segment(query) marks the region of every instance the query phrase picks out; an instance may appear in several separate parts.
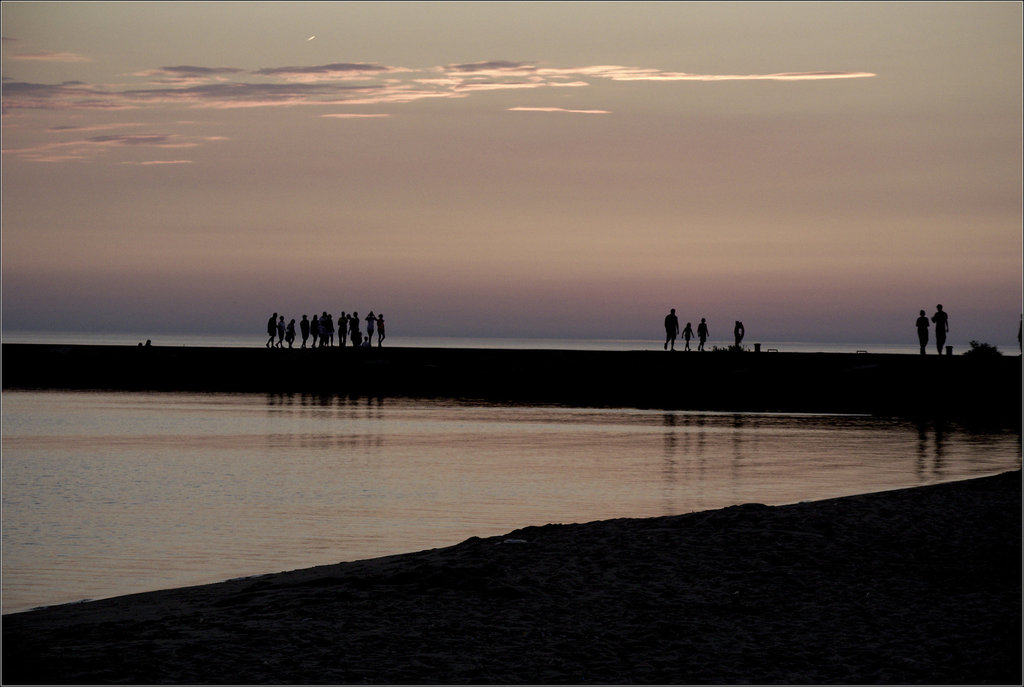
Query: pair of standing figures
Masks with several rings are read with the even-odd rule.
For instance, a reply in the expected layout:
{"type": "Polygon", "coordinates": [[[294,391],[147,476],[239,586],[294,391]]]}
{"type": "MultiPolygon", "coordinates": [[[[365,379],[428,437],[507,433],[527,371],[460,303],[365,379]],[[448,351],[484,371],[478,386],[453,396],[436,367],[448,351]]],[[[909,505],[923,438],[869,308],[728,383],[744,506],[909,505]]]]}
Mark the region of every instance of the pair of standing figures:
{"type": "Polygon", "coordinates": [[[949,329],[948,320],[948,314],[943,310],[943,306],[940,304],[936,306],[937,311],[929,320],[924,310],[920,310],[920,314],[916,324],[919,339],[921,355],[925,355],[929,338],[930,321],[931,322],[935,324],[935,332],[938,354],[942,355],[943,350],[949,329]]]}

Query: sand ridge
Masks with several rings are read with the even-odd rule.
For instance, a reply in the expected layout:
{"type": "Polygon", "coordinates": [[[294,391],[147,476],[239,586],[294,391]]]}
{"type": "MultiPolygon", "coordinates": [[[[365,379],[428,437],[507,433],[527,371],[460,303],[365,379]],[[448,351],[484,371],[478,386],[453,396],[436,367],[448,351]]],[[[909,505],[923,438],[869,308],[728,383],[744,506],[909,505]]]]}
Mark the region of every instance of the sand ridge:
{"type": "Polygon", "coordinates": [[[396,684],[428,683],[565,684],[797,683],[1020,684],[1021,672],[1021,472],[1017,471],[980,479],[778,507],[751,504],[678,516],[534,527],[432,550],[14,614],[3,617],[3,683],[396,684]]]}

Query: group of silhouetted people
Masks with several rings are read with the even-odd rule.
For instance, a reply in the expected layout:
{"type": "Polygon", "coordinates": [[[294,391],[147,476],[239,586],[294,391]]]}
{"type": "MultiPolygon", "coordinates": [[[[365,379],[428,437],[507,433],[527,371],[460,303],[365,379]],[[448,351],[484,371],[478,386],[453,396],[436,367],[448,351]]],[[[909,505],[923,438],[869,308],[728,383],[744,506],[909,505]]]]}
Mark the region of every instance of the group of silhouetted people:
{"type": "Polygon", "coordinates": [[[916,325],[920,346],[920,354],[925,355],[929,337],[930,322],[935,324],[935,334],[938,354],[942,355],[949,329],[948,318],[948,314],[943,310],[943,306],[939,304],[935,313],[930,320],[926,315],[925,310],[920,310],[920,314],[916,321],[916,325]]]}
{"type": "MultiPolygon", "coordinates": [[[[706,318],[701,318],[695,334],[691,323],[687,322],[684,328],[680,331],[679,321],[674,307],[665,318],[664,322],[666,333],[665,350],[674,350],[676,338],[681,334],[684,340],[684,351],[690,351],[690,342],[692,338],[696,337],[698,341],[697,351],[703,351],[709,332],[706,318]]],[[[734,334],[736,338],[736,346],[738,347],[745,333],[742,323],[737,321],[734,330],[734,334]]]]}
{"type": "Polygon", "coordinates": [[[349,314],[342,312],[339,316],[336,324],[332,315],[325,311],[319,316],[314,314],[310,320],[305,313],[298,323],[298,334],[296,330],[296,320],[292,319],[286,325],[284,316],[274,312],[267,322],[267,348],[283,348],[286,343],[288,348],[293,348],[297,335],[301,335],[301,348],[321,348],[334,347],[337,334],[337,345],[345,348],[347,340],[351,342],[352,347],[371,347],[375,331],[377,335],[377,344],[379,348],[386,337],[384,315],[371,312],[365,317],[366,325],[366,332],[364,337],[360,317],[356,311],[349,314]]]}

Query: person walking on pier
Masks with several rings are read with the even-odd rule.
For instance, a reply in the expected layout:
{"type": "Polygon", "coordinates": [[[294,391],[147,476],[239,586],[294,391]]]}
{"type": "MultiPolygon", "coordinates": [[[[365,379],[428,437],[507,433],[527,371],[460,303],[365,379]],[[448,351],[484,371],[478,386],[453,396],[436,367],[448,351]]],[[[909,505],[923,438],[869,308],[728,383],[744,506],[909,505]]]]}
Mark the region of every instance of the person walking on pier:
{"type": "Polygon", "coordinates": [[[276,337],[277,329],[277,313],[275,312],[270,318],[267,323],[267,332],[269,337],[265,347],[269,348],[273,347],[274,341],[276,337]]]}
{"type": "Polygon", "coordinates": [[[385,337],[385,322],[383,314],[378,314],[377,321],[378,340],[377,344],[380,348],[385,337]]]}
{"type": "Polygon", "coordinates": [[[666,334],[666,338],[664,346],[664,350],[669,350],[669,345],[671,342],[671,350],[674,350],[674,346],[676,338],[679,333],[679,322],[674,308],[673,307],[665,318],[664,323],[666,334]]]}
{"type": "Polygon", "coordinates": [[[284,316],[282,315],[279,319],[277,326],[277,333],[278,337],[277,346],[275,346],[279,348],[283,347],[283,342],[285,334],[285,327],[284,316]]]}
{"type": "Polygon", "coordinates": [[[301,348],[306,348],[307,342],[310,332],[310,323],[308,319],[306,314],[304,314],[299,324],[302,340],[301,348]]]}
{"type": "Polygon", "coordinates": [[[705,343],[709,335],[709,331],[706,322],[706,318],[701,318],[697,331],[698,338],[699,340],[698,351],[704,351],[705,343]]]}
{"type": "Polygon", "coordinates": [[[682,332],[685,344],[684,349],[686,351],[690,351],[690,341],[694,336],[691,322],[687,322],[685,327],[682,332]]]}
{"type": "Polygon", "coordinates": [[[949,330],[948,321],[948,314],[943,310],[943,306],[940,304],[936,306],[937,310],[930,320],[936,325],[936,337],[938,353],[941,356],[947,336],[949,330]]]}
{"type": "Polygon", "coordinates": [[[313,349],[317,348],[320,332],[320,325],[318,317],[315,313],[310,323],[311,345],[313,349]]]}
{"type": "Polygon", "coordinates": [[[925,356],[929,337],[929,329],[930,325],[925,310],[919,310],[920,314],[916,321],[916,324],[920,347],[920,354],[925,356]]]}
{"type": "Polygon", "coordinates": [[[292,318],[287,326],[285,336],[285,340],[288,344],[288,348],[292,348],[296,335],[295,325],[296,323],[294,318],[292,318]]]}

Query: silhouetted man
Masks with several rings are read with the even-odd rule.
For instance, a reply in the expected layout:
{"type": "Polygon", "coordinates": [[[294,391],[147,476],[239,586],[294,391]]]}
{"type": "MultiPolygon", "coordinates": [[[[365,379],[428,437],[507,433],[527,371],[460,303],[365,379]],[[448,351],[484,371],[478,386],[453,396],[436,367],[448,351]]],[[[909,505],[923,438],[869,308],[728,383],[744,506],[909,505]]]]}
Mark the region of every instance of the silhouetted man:
{"type": "Polygon", "coordinates": [[[307,314],[303,314],[300,323],[300,330],[302,338],[302,342],[301,347],[305,349],[310,331],[310,324],[307,318],[307,314]]]}
{"type": "Polygon", "coordinates": [[[920,354],[925,355],[929,337],[929,321],[924,310],[920,310],[920,316],[917,318],[916,323],[920,346],[920,354]]]}
{"type": "Polygon", "coordinates": [[[943,311],[943,306],[940,304],[936,306],[937,312],[932,316],[931,320],[936,326],[936,335],[938,354],[941,356],[949,329],[948,322],[948,314],[943,311]]]}
{"type": "Polygon", "coordinates": [[[709,336],[709,332],[705,318],[701,318],[700,325],[699,323],[697,333],[699,341],[698,351],[703,351],[706,340],[709,336]]]}
{"type": "Polygon", "coordinates": [[[275,312],[270,318],[267,323],[267,331],[269,338],[266,344],[267,348],[273,347],[277,332],[277,313],[275,312]]]}
{"type": "Polygon", "coordinates": [[[740,321],[735,321],[734,331],[735,345],[737,349],[740,347],[742,339],[744,338],[745,333],[744,324],[740,321]]]}
{"type": "Polygon", "coordinates": [[[666,333],[666,339],[664,347],[667,351],[669,349],[669,345],[671,342],[671,350],[674,350],[674,344],[679,331],[679,322],[674,307],[665,318],[664,322],[666,333]]]}

